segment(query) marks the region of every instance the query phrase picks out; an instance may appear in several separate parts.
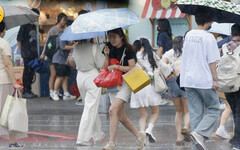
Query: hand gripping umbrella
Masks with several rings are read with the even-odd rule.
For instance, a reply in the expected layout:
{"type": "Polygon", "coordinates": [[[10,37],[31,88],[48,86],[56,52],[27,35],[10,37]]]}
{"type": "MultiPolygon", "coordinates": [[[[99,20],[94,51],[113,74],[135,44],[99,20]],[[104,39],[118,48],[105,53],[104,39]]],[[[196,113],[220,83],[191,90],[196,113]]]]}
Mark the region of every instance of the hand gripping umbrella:
{"type": "Polygon", "coordinates": [[[0,10],[1,9],[3,10],[3,14],[0,15],[3,16],[3,21],[4,21],[6,25],[6,29],[8,29],[21,25],[26,24],[31,22],[36,18],[39,16],[39,15],[34,12],[30,9],[26,7],[8,6],[0,6],[0,10]]]}
{"type": "Polygon", "coordinates": [[[104,9],[98,10],[81,15],[74,21],[72,25],[67,28],[61,36],[60,39],[66,41],[72,41],[76,40],[87,39],[99,36],[104,36],[108,30],[110,30],[115,29],[120,27],[124,29],[134,24],[139,23],[139,19],[138,15],[134,12],[126,8],[120,8],[116,9],[104,9]]]}
{"type": "Polygon", "coordinates": [[[192,15],[196,15],[195,14],[198,8],[203,7],[205,7],[211,9],[213,13],[214,18],[214,22],[215,21],[219,23],[240,23],[240,6],[233,3],[220,0],[178,0],[176,3],[176,5],[180,8],[181,12],[192,15]]]}

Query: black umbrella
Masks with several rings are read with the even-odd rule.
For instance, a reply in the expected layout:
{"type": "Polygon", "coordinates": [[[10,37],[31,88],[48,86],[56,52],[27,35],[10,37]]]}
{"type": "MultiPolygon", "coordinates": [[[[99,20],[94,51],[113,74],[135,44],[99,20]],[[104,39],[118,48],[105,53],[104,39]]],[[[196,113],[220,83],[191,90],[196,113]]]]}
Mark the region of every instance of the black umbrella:
{"type": "Polygon", "coordinates": [[[213,12],[213,16],[214,16],[213,20],[219,23],[240,23],[240,6],[233,3],[220,0],[180,0],[176,2],[176,5],[180,8],[181,12],[192,15],[196,15],[195,14],[198,8],[203,8],[201,7],[208,8],[213,12]]]}

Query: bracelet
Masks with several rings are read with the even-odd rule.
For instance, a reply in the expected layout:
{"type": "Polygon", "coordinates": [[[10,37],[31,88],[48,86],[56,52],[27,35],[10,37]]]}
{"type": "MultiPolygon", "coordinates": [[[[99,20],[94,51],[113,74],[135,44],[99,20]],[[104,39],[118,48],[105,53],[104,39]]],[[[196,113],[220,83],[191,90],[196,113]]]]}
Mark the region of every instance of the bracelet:
{"type": "Polygon", "coordinates": [[[119,64],[117,69],[119,70],[120,69],[120,65],[119,64]]]}
{"type": "Polygon", "coordinates": [[[218,78],[213,78],[213,81],[218,81],[218,78]]]}

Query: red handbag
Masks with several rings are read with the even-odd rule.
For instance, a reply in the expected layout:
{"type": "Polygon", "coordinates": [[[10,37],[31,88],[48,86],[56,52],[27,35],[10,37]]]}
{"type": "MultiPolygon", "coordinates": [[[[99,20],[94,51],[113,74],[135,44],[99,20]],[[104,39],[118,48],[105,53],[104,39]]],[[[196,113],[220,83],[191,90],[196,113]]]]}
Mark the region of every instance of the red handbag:
{"type": "MultiPolygon", "coordinates": [[[[103,68],[98,75],[94,80],[94,82],[96,85],[98,87],[111,88],[116,86],[122,84],[122,71],[121,71],[117,69],[113,69],[113,71],[110,71],[103,68]]],[[[121,65],[119,61],[118,60],[114,58],[115,59],[109,59],[109,65],[121,65]]]]}

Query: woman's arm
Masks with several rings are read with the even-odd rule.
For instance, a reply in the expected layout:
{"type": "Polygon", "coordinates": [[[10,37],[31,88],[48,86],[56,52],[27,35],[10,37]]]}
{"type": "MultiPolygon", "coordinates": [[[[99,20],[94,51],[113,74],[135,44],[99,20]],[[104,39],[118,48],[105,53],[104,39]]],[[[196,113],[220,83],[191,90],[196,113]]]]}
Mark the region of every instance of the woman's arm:
{"type": "Polygon", "coordinates": [[[14,73],[13,66],[11,60],[11,56],[5,55],[3,55],[3,62],[8,75],[12,82],[15,88],[19,89],[20,91],[22,88],[22,87],[16,83],[16,78],[14,73]]]}
{"type": "Polygon", "coordinates": [[[110,50],[108,46],[105,46],[104,51],[105,57],[104,61],[103,66],[104,69],[108,69],[109,63],[109,56],[110,50]]]}
{"type": "Polygon", "coordinates": [[[156,53],[157,53],[157,54],[161,59],[163,52],[163,47],[159,47],[156,53]]]}
{"type": "Polygon", "coordinates": [[[123,72],[127,72],[132,69],[135,65],[136,61],[135,63],[135,59],[132,59],[128,60],[128,62],[129,66],[115,65],[108,66],[109,71],[110,70],[117,69],[123,72]]]}

